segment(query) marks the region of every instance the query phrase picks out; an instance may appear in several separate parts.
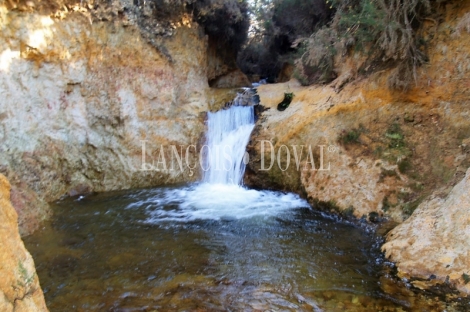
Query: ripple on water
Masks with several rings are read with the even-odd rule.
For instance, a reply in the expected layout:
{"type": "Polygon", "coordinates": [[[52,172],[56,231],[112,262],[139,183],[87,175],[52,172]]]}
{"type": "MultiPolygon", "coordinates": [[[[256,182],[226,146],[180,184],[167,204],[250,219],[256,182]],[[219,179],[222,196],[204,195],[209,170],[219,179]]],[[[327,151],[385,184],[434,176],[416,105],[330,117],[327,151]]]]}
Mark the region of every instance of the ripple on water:
{"type": "Polygon", "coordinates": [[[313,211],[304,200],[295,195],[277,192],[248,190],[239,186],[197,184],[193,185],[97,194],[78,199],[67,199],[53,205],[54,215],[41,231],[25,238],[25,242],[35,261],[48,306],[51,311],[151,311],[194,310],[205,311],[247,310],[326,311],[391,311],[414,310],[440,311],[449,308],[445,302],[417,295],[398,281],[385,275],[376,237],[355,226],[313,211]]]}

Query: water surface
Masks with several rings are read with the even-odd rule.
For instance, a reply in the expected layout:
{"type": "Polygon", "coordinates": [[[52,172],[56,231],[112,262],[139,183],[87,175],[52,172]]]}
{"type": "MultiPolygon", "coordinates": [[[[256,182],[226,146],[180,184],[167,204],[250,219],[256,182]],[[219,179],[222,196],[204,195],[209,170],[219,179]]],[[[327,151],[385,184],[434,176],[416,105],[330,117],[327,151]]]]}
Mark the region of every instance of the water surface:
{"type": "Polygon", "coordinates": [[[291,194],[246,190],[236,186],[199,185],[181,186],[107,193],[63,200],[53,205],[54,216],[43,229],[25,239],[28,250],[32,253],[50,311],[443,311],[445,304],[435,298],[419,296],[392,278],[387,277],[379,247],[379,241],[374,235],[355,225],[312,211],[303,200],[291,194]]]}

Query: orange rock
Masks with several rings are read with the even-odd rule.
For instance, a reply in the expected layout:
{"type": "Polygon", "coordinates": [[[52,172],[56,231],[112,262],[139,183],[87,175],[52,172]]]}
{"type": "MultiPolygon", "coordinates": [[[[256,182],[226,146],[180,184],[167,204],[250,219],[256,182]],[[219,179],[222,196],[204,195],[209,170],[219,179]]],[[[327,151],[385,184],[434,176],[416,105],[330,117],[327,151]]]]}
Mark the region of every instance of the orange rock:
{"type": "Polygon", "coordinates": [[[0,174],[0,269],[0,306],[0,310],[5,312],[12,311],[48,311],[45,304],[43,293],[40,287],[33,260],[31,256],[24,246],[19,234],[17,220],[17,215],[10,202],[10,185],[8,181],[4,176],[0,174]]]}

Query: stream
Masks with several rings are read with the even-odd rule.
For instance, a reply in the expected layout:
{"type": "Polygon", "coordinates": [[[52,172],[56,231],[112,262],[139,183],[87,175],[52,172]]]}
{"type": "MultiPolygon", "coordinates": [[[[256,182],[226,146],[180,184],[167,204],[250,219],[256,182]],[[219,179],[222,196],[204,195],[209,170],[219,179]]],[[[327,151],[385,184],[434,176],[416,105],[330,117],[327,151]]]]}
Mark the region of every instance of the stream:
{"type": "Polygon", "coordinates": [[[53,216],[41,230],[24,239],[26,246],[33,256],[44,293],[50,311],[444,311],[454,311],[454,304],[448,304],[433,296],[426,296],[413,292],[408,284],[395,278],[392,264],[386,262],[380,250],[381,241],[370,227],[350,222],[316,211],[304,200],[294,194],[245,188],[242,184],[244,169],[245,149],[254,125],[253,107],[234,107],[214,113],[208,113],[207,150],[202,182],[189,185],[177,185],[148,189],[113,192],[68,198],[52,204],[53,216]]]}

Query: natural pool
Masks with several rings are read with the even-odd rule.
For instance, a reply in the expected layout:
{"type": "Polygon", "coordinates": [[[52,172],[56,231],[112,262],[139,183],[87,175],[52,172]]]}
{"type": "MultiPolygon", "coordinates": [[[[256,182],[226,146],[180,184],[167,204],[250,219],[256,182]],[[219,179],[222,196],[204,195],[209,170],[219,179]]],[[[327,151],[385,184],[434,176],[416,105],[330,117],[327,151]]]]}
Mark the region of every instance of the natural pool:
{"type": "Polygon", "coordinates": [[[54,216],[41,230],[25,239],[25,244],[33,256],[50,311],[445,311],[453,311],[456,304],[447,304],[435,297],[428,297],[414,293],[403,283],[389,276],[390,266],[385,264],[379,249],[380,239],[364,228],[312,210],[299,198],[291,194],[249,190],[234,185],[228,186],[199,184],[97,194],[84,197],[66,199],[53,205],[54,216]]]}

